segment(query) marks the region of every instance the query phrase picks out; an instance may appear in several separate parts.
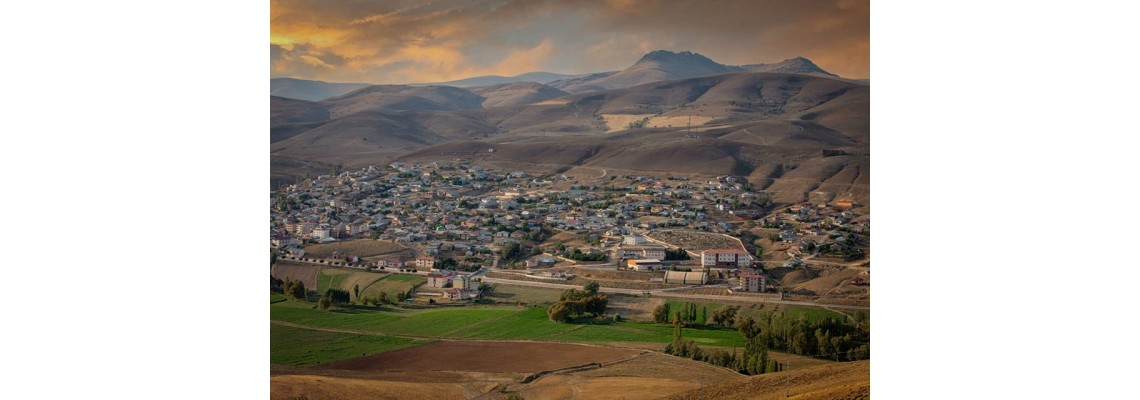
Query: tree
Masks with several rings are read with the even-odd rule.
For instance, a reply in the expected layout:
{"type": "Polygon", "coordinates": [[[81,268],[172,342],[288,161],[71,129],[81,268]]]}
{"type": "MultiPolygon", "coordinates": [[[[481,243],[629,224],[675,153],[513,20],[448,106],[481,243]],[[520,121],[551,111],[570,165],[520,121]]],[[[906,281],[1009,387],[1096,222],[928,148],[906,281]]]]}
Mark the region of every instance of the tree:
{"type": "Polygon", "coordinates": [[[307,292],[303,282],[301,281],[293,281],[289,280],[291,281],[287,281],[285,288],[285,293],[287,296],[296,300],[306,300],[307,298],[306,294],[307,292]]]}
{"type": "Polygon", "coordinates": [[[565,323],[570,321],[569,312],[566,302],[558,302],[551,306],[548,310],[548,315],[551,321],[565,323]]]}
{"type": "Polygon", "coordinates": [[[736,306],[724,306],[714,311],[712,316],[713,324],[728,328],[734,324],[738,307],[736,306]]]}
{"type": "Polygon", "coordinates": [[[587,293],[589,295],[594,295],[598,293],[600,286],[596,281],[591,281],[584,285],[584,289],[587,293]]]}
{"type": "Polygon", "coordinates": [[[500,252],[500,256],[506,261],[515,261],[520,257],[522,253],[522,249],[520,244],[516,242],[510,242],[502,248],[500,252]]]}
{"type": "Polygon", "coordinates": [[[653,319],[655,323],[668,323],[669,321],[670,312],[668,303],[664,303],[654,308],[652,313],[653,319]]]}
{"type": "Polygon", "coordinates": [[[353,290],[354,292],[354,297],[358,298],[359,300],[360,295],[359,290],[359,286],[358,284],[354,284],[353,290]]]}
{"type": "Polygon", "coordinates": [[[390,304],[390,301],[388,295],[385,291],[381,291],[378,296],[378,300],[379,300],[381,304],[390,304]]]}
{"type": "Polygon", "coordinates": [[[325,310],[329,309],[331,305],[331,303],[330,299],[326,296],[321,296],[319,299],[317,304],[320,309],[325,310]]]}

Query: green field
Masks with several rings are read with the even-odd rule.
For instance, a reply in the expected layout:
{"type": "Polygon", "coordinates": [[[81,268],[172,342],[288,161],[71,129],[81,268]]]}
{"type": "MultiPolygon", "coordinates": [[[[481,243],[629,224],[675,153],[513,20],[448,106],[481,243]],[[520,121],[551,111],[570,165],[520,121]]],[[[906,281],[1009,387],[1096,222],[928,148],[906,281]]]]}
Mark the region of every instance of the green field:
{"type": "MultiPolygon", "coordinates": [[[[519,339],[591,343],[626,342],[669,343],[673,337],[673,327],[669,325],[622,321],[598,323],[588,318],[574,324],[555,323],[549,320],[544,307],[525,308],[494,306],[417,310],[356,308],[344,310],[324,311],[312,308],[311,303],[287,301],[271,305],[271,319],[316,327],[358,330],[397,335],[425,337],[512,340],[519,339]]],[[[707,329],[685,328],[684,335],[701,345],[724,346],[743,346],[744,341],[734,329],[707,329]]]]}
{"type": "Polygon", "coordinates": [[[359,286],[362,296],[366,288],[378,281],[388,278],[388,274],[333,268],[322,268],[317,278],[317,284],[316,291],[319,295],[329,288],[336,288],[345,290],[349,292],[352,300],[358,300],[352,287],[359,286]]]}
{"type": "Polygon", "coordinates": [[[369,285],[361,285],[361,296],[366,297],[377,297],[382,291],[390,296],[394,296],[400,292],[406,293],[420,285],[427,282],[426,278],[414,275],[393,274],[389,274],[381,279],[375,281],[369,285]]]}
{"type": "Polygon", "coordinates": [[[404,348],[411,346],[426,344],[431,342],[386,336],[339,333],[295,328],[271,324],[271,363],[301,366],[308,366],[404,348]]]}
{"type": "Polygon", "coordinates": [[[271,293],[271,304],[284,301],[288,299],[285,296],[281,294],[271,293]]]}
{"type": "Polygon", "coordinates": [[[780,308],[782,312],[790,316],[803,315],[806,320],[814,322],[829,318],[840,319],[844,319],[846,318],[845,314],[838,313],[827,309],[816,307],[792,305],[784,305],[780,308]]]}
{"type": "Polygon", "coordinates": [[[515,304],[519,303],[526,304],[552,304],[558,301],[563,291],[558,289],[553,289],[500,284],[493,284],[494,290],[487,298],[494,301],[515,304]]]}

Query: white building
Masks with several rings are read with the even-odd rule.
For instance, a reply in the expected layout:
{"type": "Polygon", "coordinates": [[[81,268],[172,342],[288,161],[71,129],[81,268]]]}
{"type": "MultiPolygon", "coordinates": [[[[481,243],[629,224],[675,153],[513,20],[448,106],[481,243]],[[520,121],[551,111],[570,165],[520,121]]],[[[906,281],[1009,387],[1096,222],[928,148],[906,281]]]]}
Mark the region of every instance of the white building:
{"type": "Polygon", "coordinates": [[[702,266],[709,268],[717,267],[722,268],[746,267],[751,266],[751,257],[745,250],[727,249],[716,249],[712,250],[705,250],[701,252],[702,266]]]}

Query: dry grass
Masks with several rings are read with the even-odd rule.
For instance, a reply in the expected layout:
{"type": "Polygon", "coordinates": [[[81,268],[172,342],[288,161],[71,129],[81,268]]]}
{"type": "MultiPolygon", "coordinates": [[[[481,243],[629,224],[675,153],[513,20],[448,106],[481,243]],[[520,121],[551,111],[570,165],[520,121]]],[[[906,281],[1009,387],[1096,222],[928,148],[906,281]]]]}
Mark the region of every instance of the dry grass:
{"type": "Polygon", "coordinates": [[[364,400],[369,399],[450,399],[469,397],[460,383],[423,383],[356,379],[311,375],[285,375],[270,377],[270,399],[292,400],[302,398],[311,400],[324,399],[364,400]]]}
{"type": "Polygon", "coordinates": [[[842,399],[870,399],[870,361],[858,362],[840,363],[811,368],[759,375],[739,380],[707,386],[697,391],[691,391],[669,397],[669,399],[780,399],[785,398],[785,394],[791,394],[790,398],[807,400],[842,399]]]}
{"type": "Polygon", "coordinates": [[[391,241],[382,240],[360,239],[354,240],[326,243],[313,245],[305,247],[306,255],[321,258],[327,258],[332,257],[335,252],[339,258],[350,255],[361,257],[368,257],[398,252],[406,248],[391,241]]]}
{"type": "Polygon", "coordinates": [[[317,265],[305,263],[297,263],[286,261],[278,261],[271,269],[272,275],[278,279],[300,281],[304,283],[305,287],[315,290],[317,286],[317,277],[321,267],[317,265]]]}

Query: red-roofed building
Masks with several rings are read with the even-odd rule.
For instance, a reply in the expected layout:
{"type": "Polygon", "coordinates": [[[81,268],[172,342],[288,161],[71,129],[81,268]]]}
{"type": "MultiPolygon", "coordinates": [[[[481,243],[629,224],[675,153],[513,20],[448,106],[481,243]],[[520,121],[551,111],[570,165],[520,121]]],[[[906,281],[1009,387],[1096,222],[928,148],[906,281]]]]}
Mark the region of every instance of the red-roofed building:
{"type": "Polygon", "coordinates": [[[764,275],[752,272],[747,272],[740,275],[740,284],[743,291],[752,292],[762,292],[766,291],[766,278],[764,275]]]}

